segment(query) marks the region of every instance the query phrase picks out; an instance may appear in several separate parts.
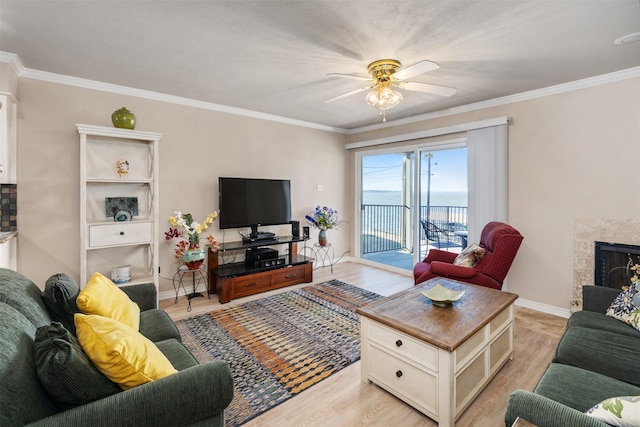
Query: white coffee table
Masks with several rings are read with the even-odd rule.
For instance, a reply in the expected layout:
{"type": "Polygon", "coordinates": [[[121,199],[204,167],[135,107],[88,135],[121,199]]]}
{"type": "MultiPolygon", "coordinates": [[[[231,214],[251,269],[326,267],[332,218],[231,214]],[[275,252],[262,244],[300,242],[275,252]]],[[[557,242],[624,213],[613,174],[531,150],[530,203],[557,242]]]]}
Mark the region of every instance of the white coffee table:
{"type": "Polygon", "coordinates": [[[454,426],[455,421],[511,356],[513,351],[513,302],[519,297],[515,294],[440,278],[434,278],[410,289],[382,299],[356,310],[361,316],[361,378],[363,382],[373,382],[436,421],[440,427],[454,426]],[[447,307],[436,307],[420,293],[437,284],[456,290],[465,290],[464,296],[458,301],[447,307]]]}

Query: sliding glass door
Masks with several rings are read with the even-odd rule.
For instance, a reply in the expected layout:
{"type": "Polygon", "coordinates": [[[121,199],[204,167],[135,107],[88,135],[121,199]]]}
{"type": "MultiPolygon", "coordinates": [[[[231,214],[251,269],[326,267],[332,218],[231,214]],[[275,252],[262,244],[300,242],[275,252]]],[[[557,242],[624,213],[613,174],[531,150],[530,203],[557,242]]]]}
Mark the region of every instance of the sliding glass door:
{"type": "Polygon", "coordinates": [[[467,183],[467,151],[465,147],[434,150],[420,150],[420,201],[419,220],[421,229],[420,238],[420,250],[418,259],[423,259],[430,248],[434,247],[442,250],[458,252],[466,245],[468,196],[467,183]]]}
{"type": "Polygon", "coordinates": [[[424,257],[429,247],[438,247],[444,250],[460,251],[466,229],[467,178],[466,167],[466,147],[458,141],[426,150],[422,147],[413,147],[409,150],[364,153],[357,156],[360,165],[359,190],[360,213],[359,218],[359,258],[410,271],[416,262],[424,257]]]}
{"type": "Polygon", "coordinates": [[[395,152],[389,153],[370,155],[362,157],[361,167],[360,216],[360,256],[366,259],[405,269],[412,268],[413,236],[412,220],[413,214],[413,205],[412,201],[414,168],[414,152],[395,152]]]}

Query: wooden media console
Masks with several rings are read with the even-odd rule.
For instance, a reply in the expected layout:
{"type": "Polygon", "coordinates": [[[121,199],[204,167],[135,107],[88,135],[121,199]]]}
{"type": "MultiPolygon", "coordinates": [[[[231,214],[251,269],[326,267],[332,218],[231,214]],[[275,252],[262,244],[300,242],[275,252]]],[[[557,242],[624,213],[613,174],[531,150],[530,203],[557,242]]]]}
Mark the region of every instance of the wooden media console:
{"type": "Polygon", "coordinates": [[[313,269],[312,258],[297,254],[297,243],[305,240],[303,239],[285,236],[251,242],[231,242],[221,244],[218,251],[214,252],[208,247],[207,267],[209,283],[209,293],[214,293],[218,295],[220,303],[227,303],[233,299],[263,292],[300,283],[308,283],[313,281],[312,273],[313,269]],[[249,249],[277,246],[287,245],[287,253],[279,256],[270,262],[263,262],[259,265],[247,265],[244,260],[236,262],[235,258],[249,249]],[[224,260],[227,255],[231,260],[224,260]]]}

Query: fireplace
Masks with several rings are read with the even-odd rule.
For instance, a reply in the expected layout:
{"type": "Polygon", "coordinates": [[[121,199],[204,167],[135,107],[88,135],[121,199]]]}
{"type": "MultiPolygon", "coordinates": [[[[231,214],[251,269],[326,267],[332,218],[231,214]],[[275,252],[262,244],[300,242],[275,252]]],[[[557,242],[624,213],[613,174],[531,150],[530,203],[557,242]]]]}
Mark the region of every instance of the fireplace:
{"type": "Polygon", "coordinates": [[[640,218],[629,219],[619,218],[591,218],[582,217],[574,219],[574,235],[573,290],[573,297],[570,301],[572,312],[582,309],[582,286],[595,285],[595,247],[594,242],[619,242],[628,245],[635,245],[636,248],[640,247],[640,218]]]}
{"type": "Polygon", "coordinates": [[[640,265],[640,246],[624,244],[603,242],[595,241],[595,265],[594,284],[597,286],[602,286],[619,289],[625,289],[632,284],[631,278],[637,273],[630,268],[635,265],[640,265]]]}

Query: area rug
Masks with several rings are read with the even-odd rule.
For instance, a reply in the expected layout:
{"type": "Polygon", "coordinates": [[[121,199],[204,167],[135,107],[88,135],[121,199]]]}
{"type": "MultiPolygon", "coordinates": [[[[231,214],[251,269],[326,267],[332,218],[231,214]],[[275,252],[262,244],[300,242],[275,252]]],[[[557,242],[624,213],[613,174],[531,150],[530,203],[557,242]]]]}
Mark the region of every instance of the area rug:
{"type": "Polygon", "coordinates": [[[245,423],[360,359],[360,321],[355,309],[382,297],[378,294],[335,280],[317,284],[199,315],[176,322],[184,343],[200,363],[221,358],[229,363],[234,377],[234,399],[225,411],[226,426],[236,426],[245,423]]]}

